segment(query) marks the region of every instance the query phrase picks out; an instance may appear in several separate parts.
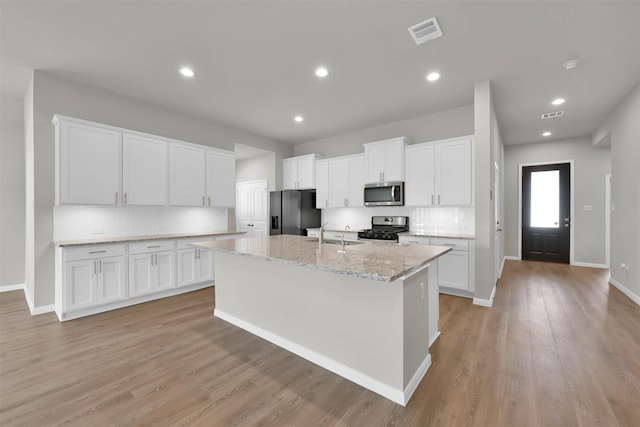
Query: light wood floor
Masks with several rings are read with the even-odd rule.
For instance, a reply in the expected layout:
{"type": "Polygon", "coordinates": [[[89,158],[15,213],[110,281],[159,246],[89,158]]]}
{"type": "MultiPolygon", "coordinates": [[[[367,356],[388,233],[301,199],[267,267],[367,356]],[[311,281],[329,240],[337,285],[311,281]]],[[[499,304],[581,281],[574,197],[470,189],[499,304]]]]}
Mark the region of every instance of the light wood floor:
{"type": "Polygon", "coordinates": [[[214,290],[208,289],[60,324],[53,313],[31,317],[21,291],[0,294],[0,425],[48,426],[61,424],[83,426],[121,425],[284,426],[376,426],[397,425],[420,426],[587,426],[640,425],[640,307],[607,283],[607,272],[602,270],[523,261],[508,261],[492,309],[475,306],[467,299],[441,295],[441,337],[432,348],[433,364],[406,409],[244,331],[213,317],[214,290]]]}

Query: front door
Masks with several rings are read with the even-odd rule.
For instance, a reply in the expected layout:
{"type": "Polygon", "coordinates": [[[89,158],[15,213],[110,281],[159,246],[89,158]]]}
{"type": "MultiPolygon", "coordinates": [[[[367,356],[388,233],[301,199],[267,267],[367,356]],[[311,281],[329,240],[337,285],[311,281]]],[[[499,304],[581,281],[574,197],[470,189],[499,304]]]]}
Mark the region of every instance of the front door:
{"type": "Polygon", "coordinates": [[[568,264],[570,248],[570,163],[542,165],[523,167],[522,188],[522,259],[529,260],[548,261],[568,264]]]}

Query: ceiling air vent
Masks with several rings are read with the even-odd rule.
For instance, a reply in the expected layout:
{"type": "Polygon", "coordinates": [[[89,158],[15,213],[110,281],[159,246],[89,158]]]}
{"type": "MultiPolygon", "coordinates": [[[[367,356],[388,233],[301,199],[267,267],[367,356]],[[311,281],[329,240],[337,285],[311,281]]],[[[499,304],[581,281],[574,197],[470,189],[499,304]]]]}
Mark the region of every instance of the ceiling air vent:
{"type": "Polygon", "coordinates": [[[443,34],[437,21],[435,17],[434,17],[413,26],[408,29],[410,33],[417,45],[419,45],[442,36],[443,34]]]}
{"type": "Polygon", "coordinates": [[[546,119],[560,117],[564,115],[564,111],[557,111],[553,112],[545,113],[541,115],[541,119],[546,119]]]}

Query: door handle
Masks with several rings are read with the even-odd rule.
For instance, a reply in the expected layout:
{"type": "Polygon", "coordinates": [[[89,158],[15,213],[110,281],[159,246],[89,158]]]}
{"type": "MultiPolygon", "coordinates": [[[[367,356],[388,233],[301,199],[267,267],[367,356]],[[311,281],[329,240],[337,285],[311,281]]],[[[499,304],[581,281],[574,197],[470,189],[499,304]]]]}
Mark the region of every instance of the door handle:
{"type": "Polygon", "coordinates": [[[211,198],[212,197],[208,196],[208,206],[211,206],[211,198]]]}
{"type": "Polygon", "coordinates": [[[128,194],[126,191],[124,194],[124,203],[126,206],[128,199],[128,194]]]}
{"type": "Polygon", "coordinates": [[[101,275],[102,273],[102,262],[100,259],[99,264],[99,271],[101,275]]]}

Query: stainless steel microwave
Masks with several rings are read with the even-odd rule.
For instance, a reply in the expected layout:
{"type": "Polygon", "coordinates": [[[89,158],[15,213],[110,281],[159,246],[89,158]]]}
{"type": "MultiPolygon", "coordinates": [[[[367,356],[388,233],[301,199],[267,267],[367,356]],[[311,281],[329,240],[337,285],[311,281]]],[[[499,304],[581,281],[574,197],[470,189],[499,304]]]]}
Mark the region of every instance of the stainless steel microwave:
{"type": "Polygon", "coordinates": [[[400,181],[393,181],[391,182],[387,182],[369,183],[365,184],[364,193],[364,206],[404,206],[404,182],[400,181]]]}

